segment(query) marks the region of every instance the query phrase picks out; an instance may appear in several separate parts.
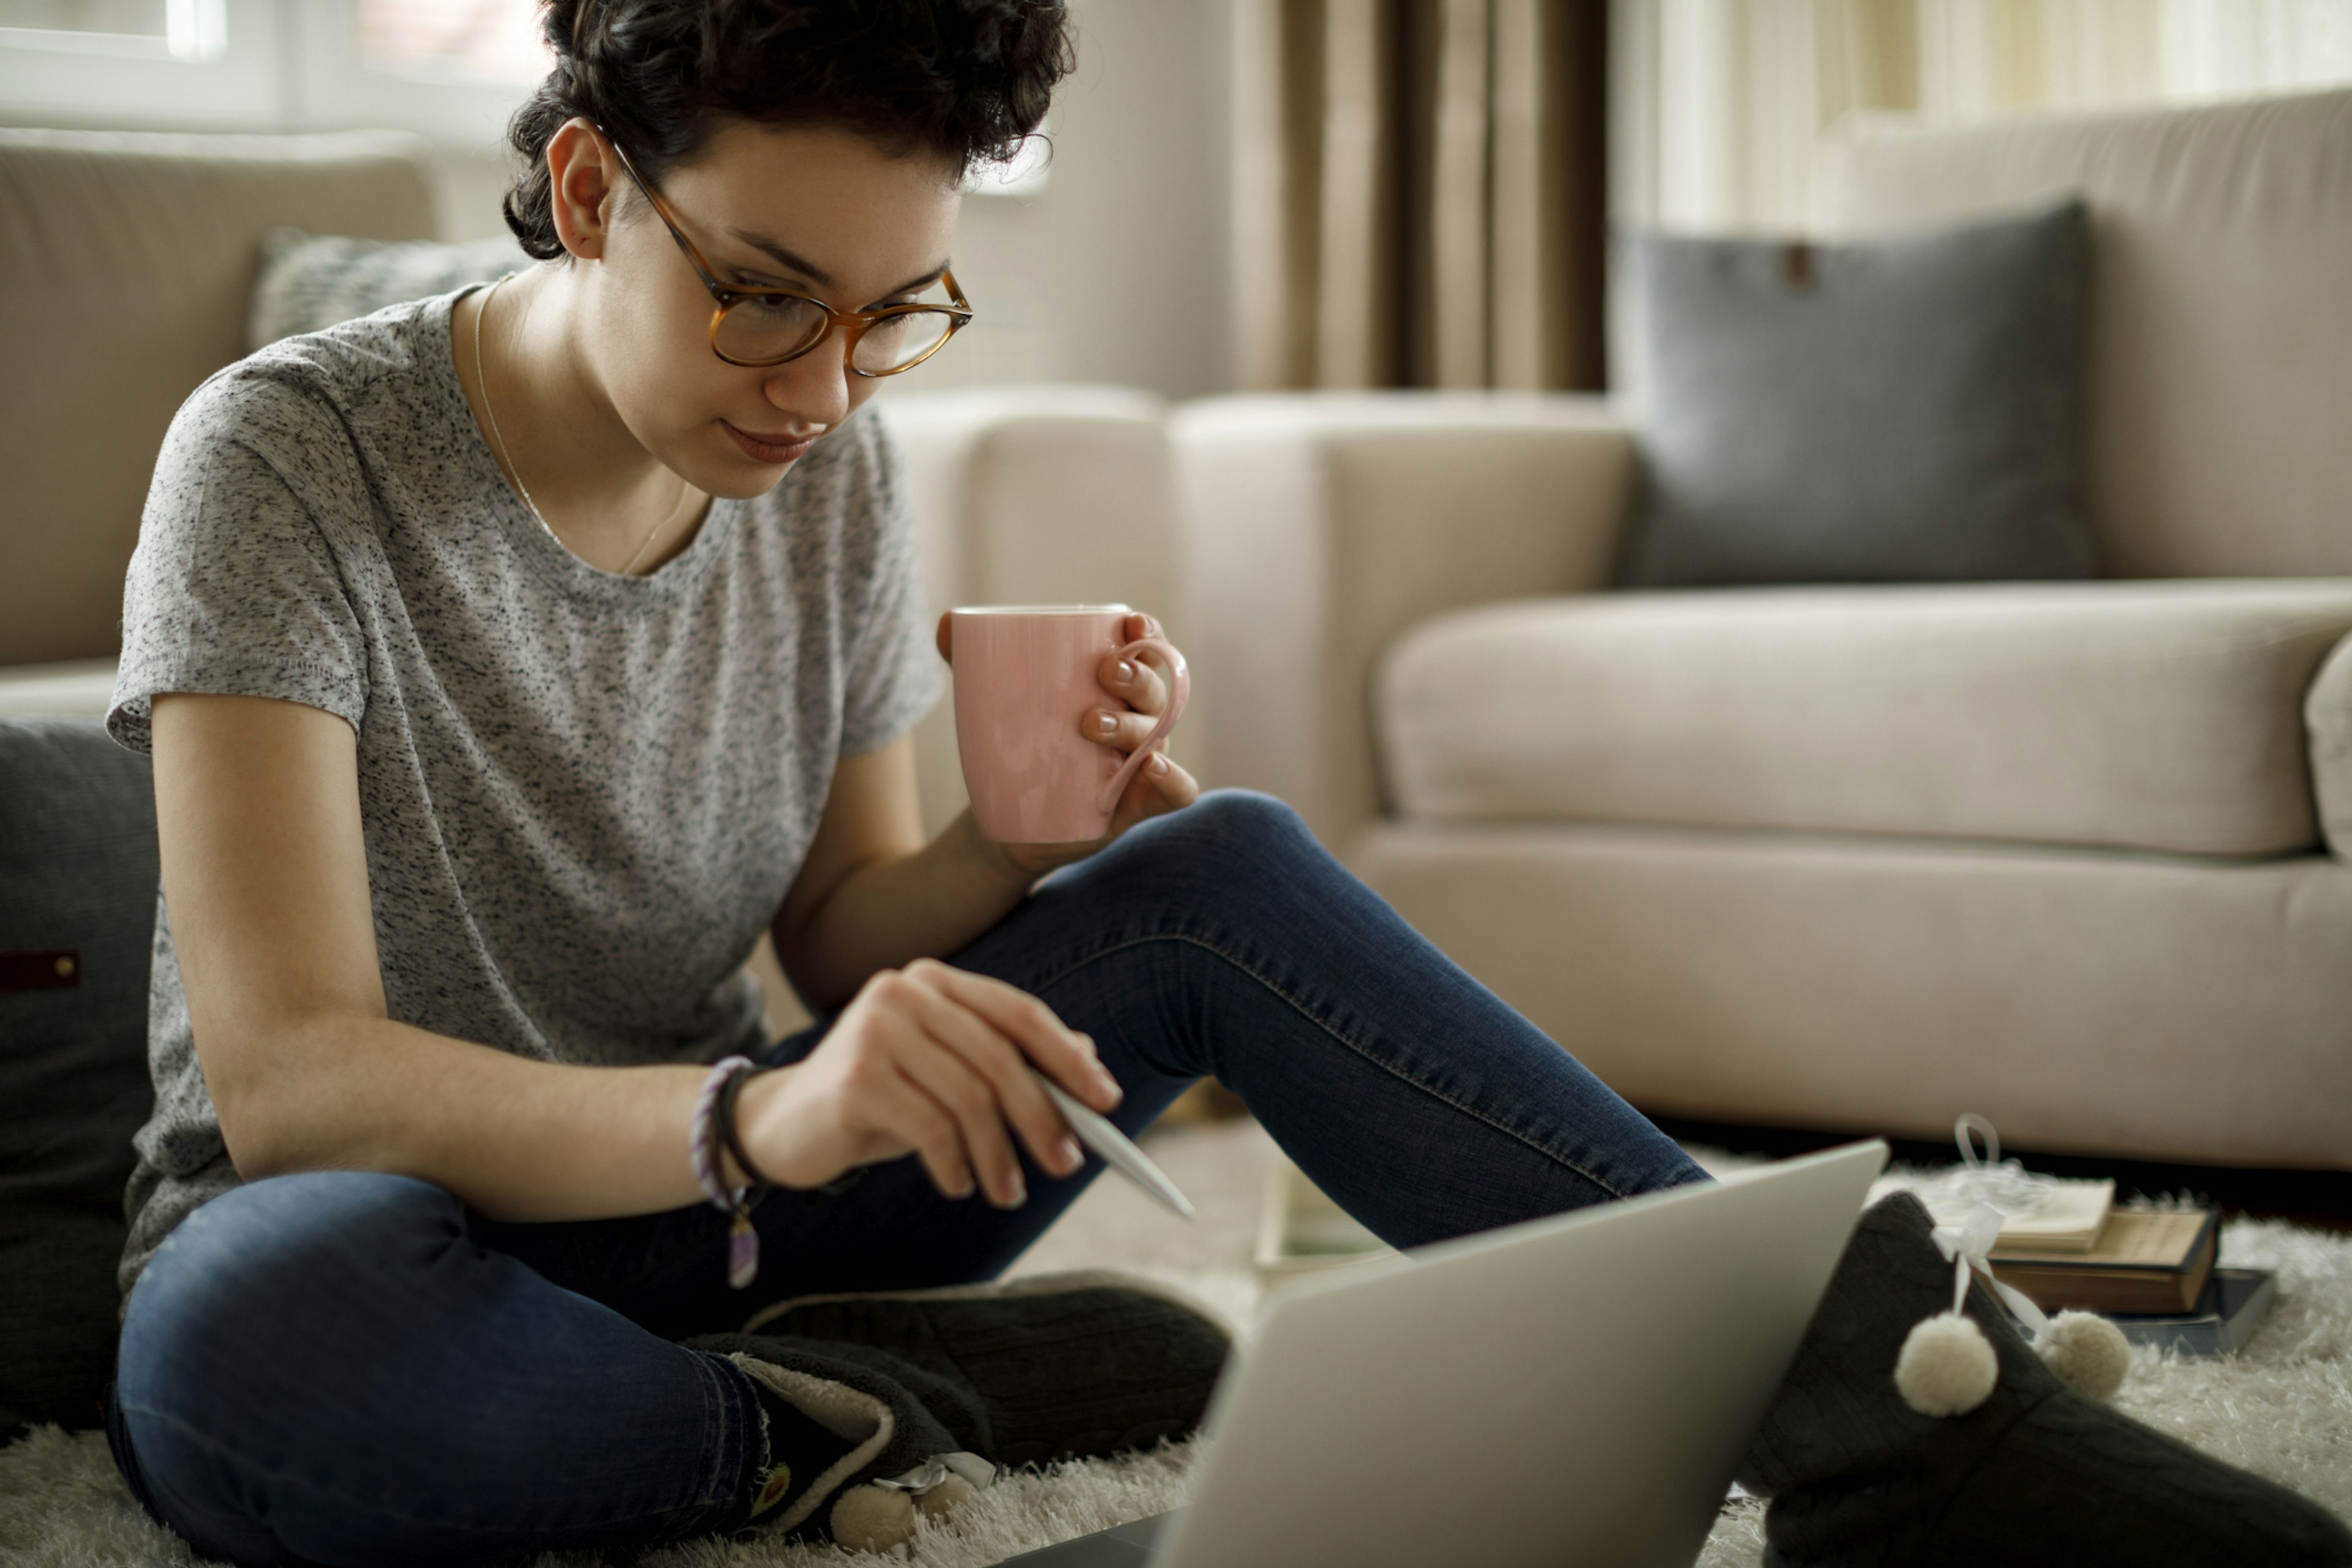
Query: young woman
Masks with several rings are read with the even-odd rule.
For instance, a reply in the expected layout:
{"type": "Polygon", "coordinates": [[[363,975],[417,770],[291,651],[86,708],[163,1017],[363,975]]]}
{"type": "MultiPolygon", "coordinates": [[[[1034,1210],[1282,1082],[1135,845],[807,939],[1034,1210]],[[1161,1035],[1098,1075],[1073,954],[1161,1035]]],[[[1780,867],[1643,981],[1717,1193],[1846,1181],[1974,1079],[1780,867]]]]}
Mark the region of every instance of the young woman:
{"type": "MultiPolygon", "coordinates": [[[[966,818],[922,841],[907,732],[937,696],[947,628],[925,626],[898,459],[866,399],[944,342],[968,313],[949,269],[961,175],[1037,126],[1071,50],[1056,0],[553,0],[544,17],[558,64],[512,128],[525,168],[507,216],[540,265],[517,277],[277,345],[214,377],[187,403],[164,447],[130,581],[113,732],[153,752],[163,875],[151,1034],[158,1106],[138,1140],[123,1340],[109,1429],[122,1472],[151,1511],[209,1554],[244,1563],[476,1562],[550,1547],[655,1542],[772,1520],[823,1527],[825,1494],[906,1458],[869,1453],[770,1342],[688,1345],[784,1298],[988,1281],[1073,1199],[1087,1169],[1029,1066],[1134,1131],[1203,1073],[1229,1083],[1311,1176],[1385,1238],[1407,1246],[1701,1178],[1677,1147],[1400,921],[1269,798],[1200,791],[1173,763],[1141,771],[1099,844],[992,844],[966,818]],[[762,931],[824,1024],[770,1047],[740,965],[762,931]],[[731,1193],[758,1174],[756,1278],[730,1286],[731,1193]],[[747,1079],[712,1065],[740,1054],[769,1068],[747,1079]]],[[[1107,661],[1087,732],[1117,752],[1136,747],[1165,698],[1152,670],[1107,661]]]]}

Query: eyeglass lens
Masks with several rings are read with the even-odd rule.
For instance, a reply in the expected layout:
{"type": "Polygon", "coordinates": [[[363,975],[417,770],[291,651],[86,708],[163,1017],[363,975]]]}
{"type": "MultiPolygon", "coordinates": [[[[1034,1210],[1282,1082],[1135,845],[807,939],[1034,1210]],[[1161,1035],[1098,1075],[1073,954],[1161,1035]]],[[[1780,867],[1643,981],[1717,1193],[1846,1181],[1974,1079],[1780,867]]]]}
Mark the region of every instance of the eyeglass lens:
{"type": "MultiPolygon", "coordinates": [[[[789,296],[756,296],[736,301],[720,318],[715,345],[729,360],[750,364],[776,363],[808,351],[826,333],[830,318],[812,302],[789,296]]],[[[946,310],[922,310],[885,318],[872,322],[859,339],[852,360],[856,369],[869,374],[882,374],[907,367],[936,348],[950,332],[953,319],[946,310]]]]}

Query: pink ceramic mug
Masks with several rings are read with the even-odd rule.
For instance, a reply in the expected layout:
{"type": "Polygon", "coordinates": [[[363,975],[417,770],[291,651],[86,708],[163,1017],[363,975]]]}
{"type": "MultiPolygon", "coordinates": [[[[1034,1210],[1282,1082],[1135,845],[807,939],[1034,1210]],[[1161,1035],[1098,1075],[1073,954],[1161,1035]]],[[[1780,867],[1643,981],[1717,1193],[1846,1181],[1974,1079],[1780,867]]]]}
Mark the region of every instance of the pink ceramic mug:
{"type": "Polygon", "coordinates": [[[1189,697],[1189,673],[1181,654],[1162,637],[1121,643],[1121,627],[1133,610],[1123,605],[974,607],[953,609],[950,647],[959,754],[974,817],[984,836],[1010,844],[1085,841],[1103,837],[1129,782],[1176,724],[1189,697]],[[1084,733],[1081,720],[1093,708],[1116,708],[1116,699],[1099,683],[1098,669],[1107,655],[1133,659],[1142,650],[1160,655],[1170,687],[1168,705],[1145,743],[1121,763],[1114,751],[1084,733]]]}

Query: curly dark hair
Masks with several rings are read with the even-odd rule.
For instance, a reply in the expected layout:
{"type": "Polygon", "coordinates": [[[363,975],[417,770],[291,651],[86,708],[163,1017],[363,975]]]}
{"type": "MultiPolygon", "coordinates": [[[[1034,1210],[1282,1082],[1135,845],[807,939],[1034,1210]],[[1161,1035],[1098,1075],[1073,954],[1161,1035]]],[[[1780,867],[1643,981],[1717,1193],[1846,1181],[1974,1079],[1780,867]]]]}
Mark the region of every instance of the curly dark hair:
{"type": "Polygon", "coordinates": [[[502,205],[506,222],[530,255],[545,260],[564,254],[552,222],[545,149],[556,131],[573,116],[586,117],[618,140],[648,181],[688,157],[730,116],[772,125],[829,125],[865,134],[893,152],[935,155],[956,173],[1005,158],[1043,121],[1054,86],[1072,69],[1074,56],[1063,0],[550,0],[542,8],[542,29],[555,54],[555,68],[509,122],[509,139],[524,167],[502,205]]]}

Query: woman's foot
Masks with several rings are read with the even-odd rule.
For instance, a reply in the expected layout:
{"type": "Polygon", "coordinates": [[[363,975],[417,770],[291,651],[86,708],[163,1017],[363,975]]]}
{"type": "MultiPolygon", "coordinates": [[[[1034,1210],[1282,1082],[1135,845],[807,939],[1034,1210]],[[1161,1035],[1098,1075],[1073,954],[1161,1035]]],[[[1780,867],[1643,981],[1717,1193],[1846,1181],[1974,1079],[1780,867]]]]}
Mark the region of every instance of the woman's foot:
{"type": "Polygon", "coordinates": [[[1741,1484],[1771,1499],[1765,1523],[1769,1568],[1980,1567],[1986,1563],[2066,1568],[2319,1568],[2352,1564],[2352,1533],[2333,1515],[2282,1487],[2222,1464],[2069,1389],[2027,1344],[1979,1282],[1971,1285],[1966,1310],[1993,1349],[1998,1374],[1982,1402],[1952,1415],[1923,1415],[1898,1391],[1894,1369],[1914,1326],[1951,1308],[1955,1269],[1931,1239],[1932,1221],[1915,1197],[1897,1194],[1866,1210],[1820,1309],[1744,1459],[1741,1484]]]}
{"type": "Polygon", "coordinates": [[[1229,1348],[1228,1333],[1204,1310],[1149,1282],[1102,1273],[1079,1273],[938,1290],[814,1297],[783,1303],[753,1320],[759,1332],[702,1336],[688,1347],[729,1356],[751,1377],[771,1406],[772,1461],[779,1426],[787,1436],[833,1436],[793,1450],[824,1465],[811,1477],[769,1468],[761,1507],[749,1522],[794,1530],[824,1523],[843,1545],[885,1551],[910,1537],[916,1514],[950,1508],[1000,1468],[1142,1449],[1196,1429],[1229,1348]]]}

